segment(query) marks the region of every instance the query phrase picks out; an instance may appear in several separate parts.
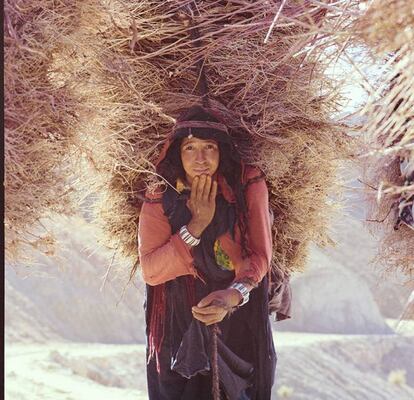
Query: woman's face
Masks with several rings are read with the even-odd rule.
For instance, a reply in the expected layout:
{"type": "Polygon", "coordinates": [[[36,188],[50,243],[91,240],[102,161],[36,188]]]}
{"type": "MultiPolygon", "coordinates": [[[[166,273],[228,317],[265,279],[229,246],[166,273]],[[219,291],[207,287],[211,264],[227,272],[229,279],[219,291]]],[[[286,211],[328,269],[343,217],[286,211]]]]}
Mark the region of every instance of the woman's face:
{"type": "Polygon", "coordinates": [[[219,149],[217,141],[210,139],[201,139],[194,137],[189,138],[187,137],[183,139],[180,147],[182,164],[186,173],[186,179],[190,186],[195,176],[205,174],[212,176],[216,173],[219,165],[219,149]]]}

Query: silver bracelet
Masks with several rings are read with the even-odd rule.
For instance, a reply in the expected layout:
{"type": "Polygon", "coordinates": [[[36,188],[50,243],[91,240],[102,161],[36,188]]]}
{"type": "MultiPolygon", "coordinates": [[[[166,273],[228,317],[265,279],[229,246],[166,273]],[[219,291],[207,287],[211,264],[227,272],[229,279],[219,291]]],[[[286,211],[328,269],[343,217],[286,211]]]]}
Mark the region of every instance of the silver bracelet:
{"type": "Polygon", "coordinates": [[[200,243],[200,239],[193,236],[188,230],[186,225],[185,225],[183,226],[182,226],[179,232],[180,237],[182,238],[185,243],[191,246],[196,246],[200,243]]]}
{"type": "Polygon", "coordinates": [[[237,290],[242,296],[242,303],[238,305],[241,306],[248,302],[249,300],[249,295],[250,295],[249,291],[246,286],[241,283],[235,282],[229,286],[229,289],[232,288],[237,290]]]}

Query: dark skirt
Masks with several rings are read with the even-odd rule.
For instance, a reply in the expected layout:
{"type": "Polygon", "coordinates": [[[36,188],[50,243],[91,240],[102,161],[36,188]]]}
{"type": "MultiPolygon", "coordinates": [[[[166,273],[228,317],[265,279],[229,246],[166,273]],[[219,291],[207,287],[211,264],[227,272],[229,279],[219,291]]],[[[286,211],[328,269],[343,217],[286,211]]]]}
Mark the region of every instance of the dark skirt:
{"type": "MultiPolygon", "coordinates": [[[[277,359],[273,341],[268,311],[267,284],[266,276],[259,286],[251,292],[249,302],[238,309],[218,324],[221,331],[220,338],[227,348],[243,360],[253,365],[253,374],[250,380],[250,385],[240,396],[237,400],[271,400],[271,389],[274,381],[277,359]]],[[[187,379],[171,369],[172,362],[181,343],[182,339],[192,317],[191,308],[186,301],[183,288],[184,280],[179,278],[168,285],[166,308],[166,318],[168,322],[165,326],[164,337],[159,355],[160,373],[157,372],[155,357],[152,357],[147,366],[148,395],[150,400],[212,400],[212,379],[210,371],[204,374],[199,373],[187,379]]],[[[147,296],[146,303],[150,308],[151,298],[151,287],[147,286],[147,296]]],[[[222,399],[226,399],[224,390],[221,386],[222,399]]]]}

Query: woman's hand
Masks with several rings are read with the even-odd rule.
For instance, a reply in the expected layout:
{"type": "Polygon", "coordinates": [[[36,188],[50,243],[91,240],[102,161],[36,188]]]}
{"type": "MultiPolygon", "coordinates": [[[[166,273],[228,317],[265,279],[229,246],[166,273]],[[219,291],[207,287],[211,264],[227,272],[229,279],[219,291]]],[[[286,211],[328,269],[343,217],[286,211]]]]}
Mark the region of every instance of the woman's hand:
{"type": "Polygon", "coordinates": [[[207,325],[210,325],[222,321],[226,315],[231,309],[239,304],[242,298],[241,294],[236,289],[226,289],[212,292],[201,300],[196,306],[192,307],[192,312],[194,317],[207,325]]]}
{"type": "Polygon", "coordinates": [[[190,198],[188,203],[188,207],[192,215],[192,219],[187,227],[191,234],[196,237],[200,237],[202,232],[205,230],[212,220],[214,216],[216,204],[215,205],[215,200],[217,192],[217,181],[212,180],[211,176],[204,174],[193,178],[190,198]]]}

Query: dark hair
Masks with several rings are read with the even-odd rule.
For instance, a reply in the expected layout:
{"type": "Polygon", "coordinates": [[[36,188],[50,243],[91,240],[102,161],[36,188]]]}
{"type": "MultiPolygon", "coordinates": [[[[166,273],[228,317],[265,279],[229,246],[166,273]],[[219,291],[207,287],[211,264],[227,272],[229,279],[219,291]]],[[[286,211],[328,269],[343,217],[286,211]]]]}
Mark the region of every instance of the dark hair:
{"type": "MultiPolygon", "coordinates": [[[[247,246],[247,207],[243,185],[241,184],[242,172],[241,158],[229,135],[224,132],[211,132],[215,129],[207,128],[192,128],[193,135],[207,137],[215,136],[216,139],[222,136],[224,140],[217,140],[219,149],[219,162],[218,171],[225,179],[233,191],[236,201],[236,211],[237,219],[241,231],[242,253],[243,258],[249,257],[250,253],[247,246]]],[[[178,178],[185,180],[186,175],[181,158],[181,144],[184,137],[183,132],[177,131],[176,139],[172,142],[164,158],[157,167],[157,173],[164,177],[174,187],[178,178]]],[[[194,106],[178,117],[177,121],[188,121],[192,120],[216,122],[221,122],[219,119],[212,115],[200,106],[194,106]]],[[[188,135],[188,131],[184,133],[188,135]]]]}

